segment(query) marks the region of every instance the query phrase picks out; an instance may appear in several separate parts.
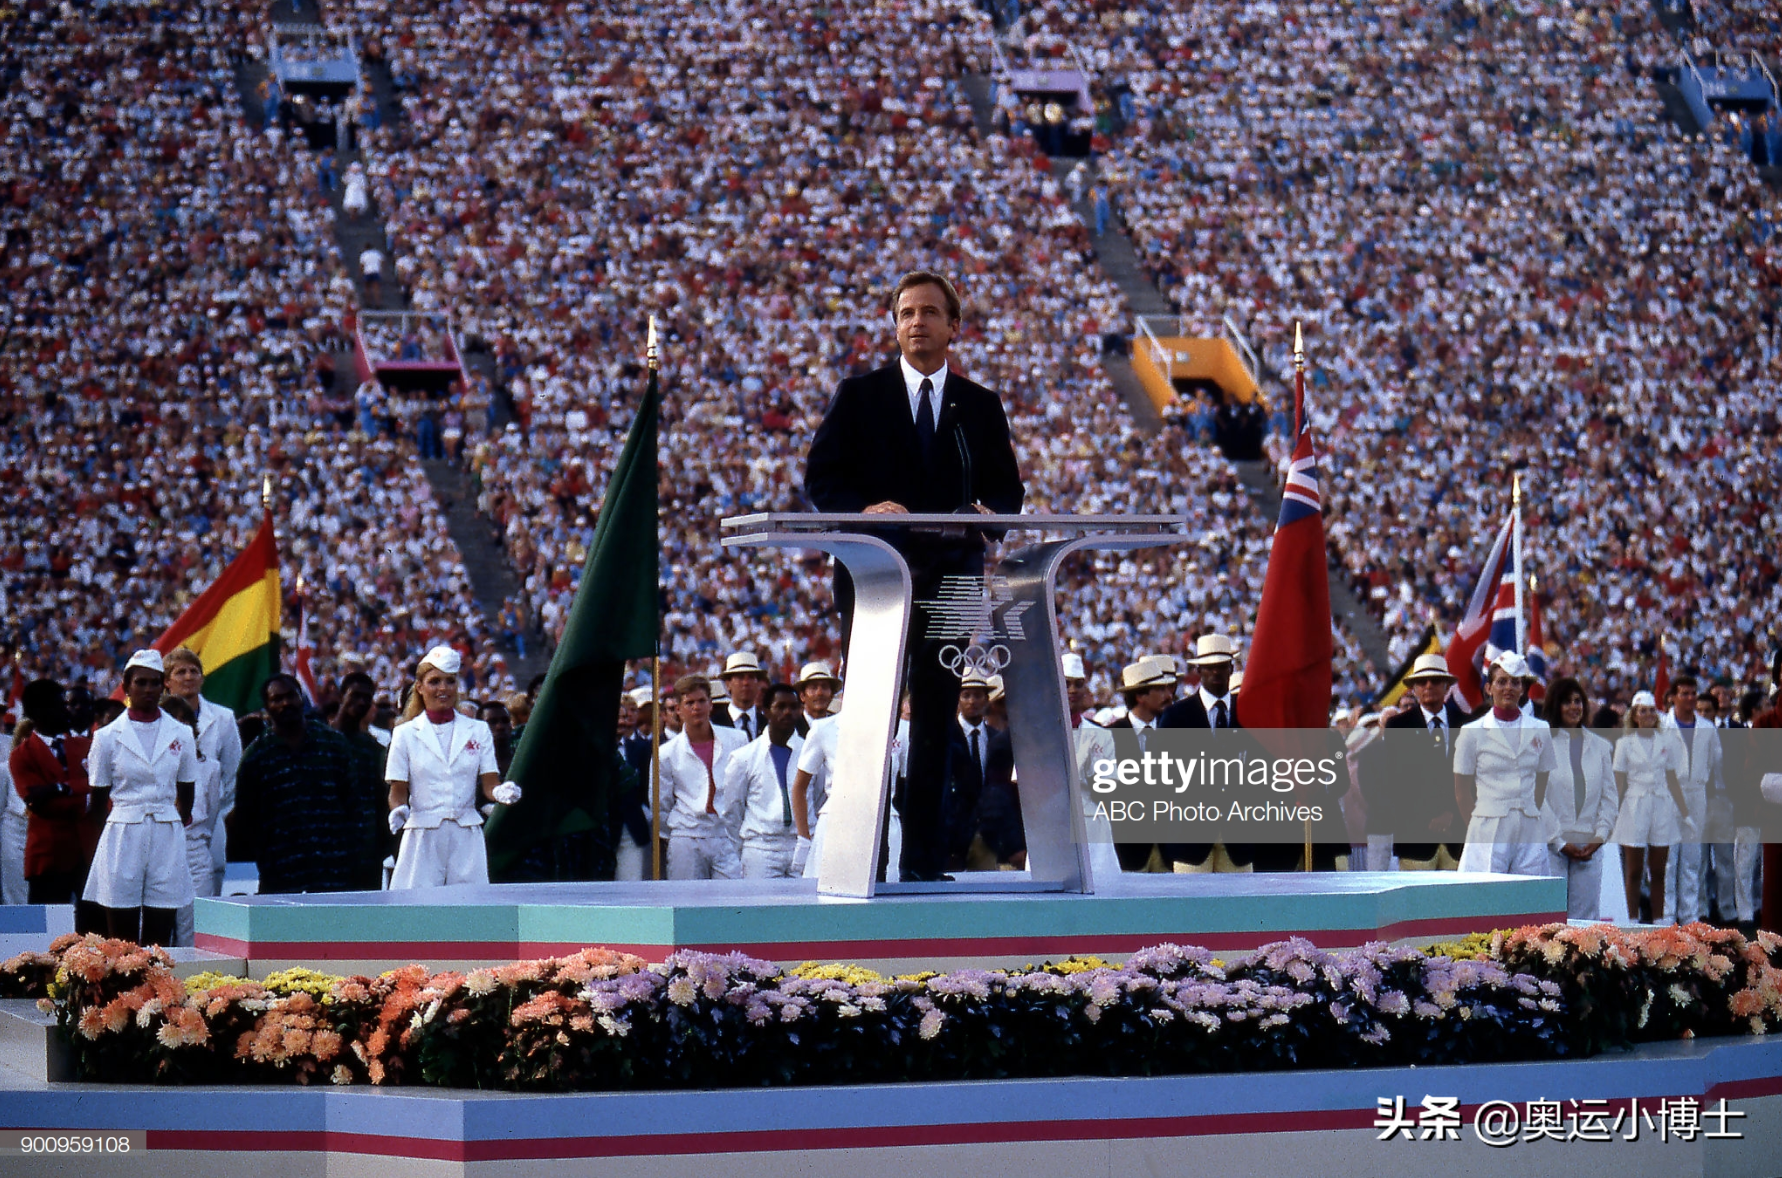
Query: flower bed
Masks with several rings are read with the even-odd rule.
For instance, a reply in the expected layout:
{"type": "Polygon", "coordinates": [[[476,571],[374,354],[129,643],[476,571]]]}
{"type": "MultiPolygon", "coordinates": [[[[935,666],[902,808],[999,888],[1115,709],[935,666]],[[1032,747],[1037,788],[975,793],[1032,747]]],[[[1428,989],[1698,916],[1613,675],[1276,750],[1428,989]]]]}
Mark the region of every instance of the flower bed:
{"type": "Polygon", "coordinates": [[[605,949],[481,970],[430,975],[418,965],[366,979],[292,970],[256,982],[205,974],[181,983],[164,952],[95,937],[60,937],[47,954],[24,954],[0,966],[0,994],[40,995],[72,1045],[81,1077],[104,1082],[414,1084],[530,1090],[586,1090],[1090,1075],[1142,1075],[1303,1067],[1359,1067],[1560,1058],[1626,1042],[1699,1034],[1764,1033],[1782,1025],[1782,941],[1763,933],[1756,942],[1704,926],[1633,933],[1558,925],[1504,932],[1441,956],[1382,945],[1333,954],[1294,939],[1222,962],[1203,950],[1166,945],[1139,952],[1119,967],[1080,958],[1012,972],[971,970],[888,979],[857,967],[813,965],[789,972],[742,956],[679,952],[658,966],[605,949]]]}

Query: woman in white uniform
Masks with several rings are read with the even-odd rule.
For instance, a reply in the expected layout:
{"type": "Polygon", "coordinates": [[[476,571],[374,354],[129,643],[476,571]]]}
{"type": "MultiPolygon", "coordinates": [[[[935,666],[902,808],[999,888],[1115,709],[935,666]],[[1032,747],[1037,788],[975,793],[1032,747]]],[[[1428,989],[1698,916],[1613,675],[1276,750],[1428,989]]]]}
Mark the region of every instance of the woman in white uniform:
{"type": "MultiPolygon", "coordinates": [[[[220,761],[214,756],[207,756],[197,714],[181,696],[170,692],[161,699],[162,712],[190,728],[197,742],[198,773],[189,821],[185,829],[187,870],[192,881],[194,897],[216,895],[211,838],[221,800],[221,782],[220,761]]],[[[195,943],[195,901],[181,906],[176,915],[175,945],[190,947],[195,943]]]]}
{"type": "Polygon", "coordinates": [[[1621,846],[1624,880],[1630,917],[1638,915],[1642,870],[1648,874],[1652,924],[1665,924],[1665,873],[1671,847],[1679,842],[1681,829],[1680,816],[1688,811],[1679,779],[1687,770],[1686,753],[1674,730],[1662,729],[1654,694],[1644,691],[1636,693],[1623,723],[1628,732],[1616,744],[1612,765],[1621,795],[1620,811],[1613,838],[1621,846]]]}
{"type": "Polygon", "coordinates": [[[1601,919],[1603,845],[1611,836],[1619,810],[1619,795],[1612,768],[1612,748],[1608,741],[1583,727],[1590,708],[1585,691],[1577,679],[1561,678],[1549,687],[1544,713],[1553,731],[1556,764],[1543,806],[1557,835],[1558,848],[1551,853],[1552,874],[1566,878],[1568,918],[1595,921],[1601,919]]]}
{"type": "Polygon", "coordinates": [[[498,804],[512,804],[520,799],[520,788],[512,782],[500,782],[493,735],[487,724],[457,712],[459,654],[443,644],[430,650],[418,668],[415,687],[402,720],[392,734],[386,762],[391,831],[403,835],[390,888],[400,889],[489,882],[482,829],[481,797],[498,804]]]}
{"type": "Polygon", "coordinates": [[[89,779],[97,804],[109,798],[110,811],[89,872],[83,899],[101,906],[108,936],[160,946],[173,945],[177,909],[193,901],[184,827],[190,820],[199,768],[195,733],[159,708],[165,679],[162,655],[153,649],[137,651],[126,665],[123,683],[128,709],[95,735],[89,756],[89,779]]]}
{"type": "Polygon", "coordinates": [[[1493,707],[1484,716],[1462,727],[1457,738],[1453,770],[1459,812],[1470,817],[1458,870],[1465,872],[1488,872],[1534,876],[1550,875],[1549,846],[1553,833],[1540,807],[1555,763],[1552,734],[1546,722],[1523,714],[1519,703],[1528,668],[1520,655],[1512,651],[1501,654],[1489,667],[1486,689],[1493,707]]]}

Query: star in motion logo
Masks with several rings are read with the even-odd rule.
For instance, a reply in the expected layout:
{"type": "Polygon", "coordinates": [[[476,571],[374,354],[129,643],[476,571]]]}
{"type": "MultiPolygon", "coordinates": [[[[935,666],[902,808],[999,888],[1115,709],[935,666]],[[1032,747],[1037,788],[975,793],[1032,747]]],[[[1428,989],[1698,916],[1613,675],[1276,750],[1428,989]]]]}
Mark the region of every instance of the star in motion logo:
{"type": "Polygon", "coordinates": [[[1007,666],[1011,656],[1005,641],[1026,641],[1022,616],[1034,603],[1017,600],[1006,577],[943,576],[934,598],[914,602],[928,616],[927,637],[946,644],[939,653],[942,664],[961,677],[970,672],[987,679],[1007,666]]]}

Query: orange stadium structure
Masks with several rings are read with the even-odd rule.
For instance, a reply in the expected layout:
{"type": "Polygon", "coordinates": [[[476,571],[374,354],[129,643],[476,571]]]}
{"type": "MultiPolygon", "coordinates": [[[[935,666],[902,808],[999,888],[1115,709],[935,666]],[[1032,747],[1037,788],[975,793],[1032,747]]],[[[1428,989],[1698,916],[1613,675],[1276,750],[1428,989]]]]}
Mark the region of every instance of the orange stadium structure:
{"type": "Polygon", "coordinates": [[[1257,363],[1255,353],[1227,319],[1224,337],[1188,337],[1180,321],[1172,317],[1140,317],[1132,348],[1131,364],[1153,405],[1161,412],[1176,404],[1182,394],[1215,387],[1223,397],[1247,404],[1262,396],[1256,375],[1257,363]]]}

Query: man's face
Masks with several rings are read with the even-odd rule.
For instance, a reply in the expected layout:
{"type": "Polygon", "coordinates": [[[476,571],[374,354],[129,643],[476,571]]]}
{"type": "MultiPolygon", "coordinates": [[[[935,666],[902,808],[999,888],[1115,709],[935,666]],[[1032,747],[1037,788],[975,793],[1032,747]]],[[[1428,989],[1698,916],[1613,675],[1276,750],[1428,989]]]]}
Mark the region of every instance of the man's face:
{"type": "Polygon", "coordinates": [[[484,709],[483,719],[489,725],[492,735],[498,744],[504,744],[513,736],[512,718],[505,707],[497,706],[484,709]]]}
{"type": "Polygon", "coordinates": [[[1427,712],[1434,713],[1441,711],[1451,683],[1442,677],[1416,680],[1412,685],[1412,693],[1421,707],[1427,712]]]}
{"type": "Polygon", "coordinates": [[[181,662],[175,664],[167,673],[166,685],[169,693],[189,700],[200,694],[204,680],[203,672],[197,665],[187,662],[181,662]]]}
{"type": "Polygon", "coordinates": [[[1174,687],[1156,686],[1136,692],[1131,710],[1139,714],[1140,718],[1150,720],[1167,707],[1173,699],[1174,687]]]}
{"type": "Polygon", "coordinates": [[[1733,693],[1731,688],[1724,684],[1715,684],[1710,690],[1710,694],[1714,697],[1718,706],[1718,714],[1730,714],[1733,703],[1733,693]]]}
{"type": "Polygon", "coordinates": [[[275,727],[285,731],[289,731],[302,726],[302,707],[300,695],[291,685],[281,680],[273,682],[267,689],[264,702],[267,715],[275,727]]]}
{"type": "Polygon", "coordinates": [[[800,709],[800,703],[795,693],[780,691],[775,693],[767,709],[767,718],[770,737],[775,743],[785,743],[796,730],[796,724],[800,709]]]}
{"type": "Polygon", "coordinates": [[[638,720],[638,710],[634,701],[628,696],[621,696],[619,705],[618,730],[621,735],[627,734],[635,730],[638,720]]]}
{"type": "Polygon", "coordinates": [[[373,704],[373,693],[362,684],[354,684],[346,689],[342,696],[339,707],[339,713],[345,725],[355,730],[369,713],[373,704]]]}
{"type": "Polygon", "coordinates": [[[988,693],[985,688],[975,687],[965,687],[960,690],[958,708],[960,716],[969,722],[975,724],[981,721],[987,709],[988,703],[988,693]]]}
{"type": "Polygon", "coordinates": [[[894,313],[898,342],[903,354],[910,358],[938,359],[943,357],[957,329],[957,322],[950,320],[945,293],[936,285],[919,285],[905,290],[898,297],[894,313]]]}
{"type": "Polygon", "coordinates": [[[1674,708],[1677,718],[1682,721],[1687,721],[1694,717],[1698,695],[1697,687],[1692,684],[1681,684],[1676,688],[1674,698],[1674,708]]]}
{"type": "Polygon", "coordinates": [[[1711,722],[1716,719],[1718,712],[1718,705],[1714,695],[1710,692],[1699,696],[1696,702],[1696,713],[1701,719],[1711,722]]]}
{"type": "Polygon", "coordinates": [[[1215,697],[1222,697],[1228,694],[1230,681],[1234,665],[1227,661],[1200,666],[1200,686],[1215,697]]]}
{"type": "Polygon", "coordinates": [[[726,675],[723,680],[728,691],[733,705],[740,710],[746,710],[755,706],[761,690],[764,685],[759,677],[752,673],[726,675]]]}
{"type": "Polygon", "coordinates": [[[1494,707],[1501,710],[1514,711],[1519,707],[1522,684],[1520,678],[1510,674],[1495,666],[1491,671],[1487,686],[1489,696],[1494,707]]]}
{"type": "Polygon", "coordinates": [[[130,708],[140,711],[155,711],[158,707],[158,702],[164,690],[165,678],[163,673],[140,667],[130,669],[124,683],[126,699],[130,708]]]}
{"type": "Polygon", "coordinates": [[[684,724],[697,727],[709,722],[712,707],[709,692],[697,689],[689,689],[686,694],[679,697],[677,702],[679,714],[684,724]]]}
{"type": "Polygon", "coordinates": [[[799,691],[800,697],[805,709],[810,715],[818,717],[826,715],[834,695],[834,686],[826,681],[806,683],[799,691]]]}

